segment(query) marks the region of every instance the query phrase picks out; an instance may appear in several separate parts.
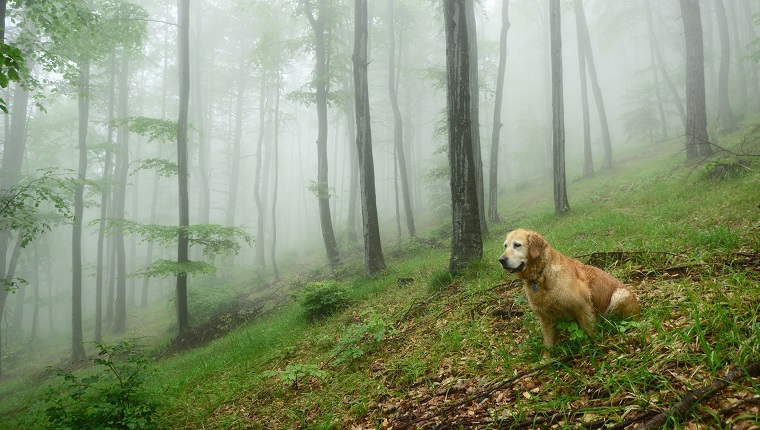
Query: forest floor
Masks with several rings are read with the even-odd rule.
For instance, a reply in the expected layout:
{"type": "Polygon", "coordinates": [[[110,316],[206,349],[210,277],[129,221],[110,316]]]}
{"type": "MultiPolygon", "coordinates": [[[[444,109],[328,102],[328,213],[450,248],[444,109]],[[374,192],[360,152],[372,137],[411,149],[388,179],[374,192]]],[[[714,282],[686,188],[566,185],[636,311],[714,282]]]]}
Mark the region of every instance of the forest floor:
{"type": "MultiPolygon", "coordinates": [[[[375,277],[364,277],[361,248],[343,249],[345,266],[333,273],[319,267],[239,299],[239,307],[215,316],[183,338],[156,347],[147,389],[160,403],[156,417],[158,428],[352,429],[555,428],[619,429],[649,428],[760,429],[760,185],[760,148],[760,134],[753,124],[722,140],[721,146],[733,150],[695,164],[684,164],[681,140],[646,146],[621,157],[614,169],[568,183],[572,212],[559,218],[553,215],[550,183],[501,193],[501,223],[492,224],[484,242],[484,258],[453,279],[447,272],[450,230],[445,222],[384,251],[389,268],[375,277]],[[607,270],[632,288],[643,307],[639,321],[599,321],[599,334],[591,340],[570,323],[562,327],[563,341],[544,360],[540,330],[515,277],[504,272],[497,262],[505,233],[518,226],[538,230],[561,253],[607,270]],[[323,279],[343,286],[351,298],[349,307],[319,320],[308,320],[290,293],[323,279]]],[[[40,415],[44,406],[31,401],[0,416],[0,427],[41,422],[21,415],[40,415]]]]}

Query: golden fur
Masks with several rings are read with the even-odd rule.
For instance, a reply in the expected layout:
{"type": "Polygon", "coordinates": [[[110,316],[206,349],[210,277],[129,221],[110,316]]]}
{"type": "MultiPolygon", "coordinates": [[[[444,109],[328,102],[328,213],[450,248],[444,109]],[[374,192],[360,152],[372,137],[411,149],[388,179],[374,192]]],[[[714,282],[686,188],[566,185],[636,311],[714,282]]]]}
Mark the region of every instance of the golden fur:
{"type": "MultiPolygon", "coordinates": [[[[558,320],[569,319],[575,320],[588,336],[594,337],[597,315],[614,315],[622,317],[630,317],[639,315],[639,305],[635,295],[621,282],[603,270],[582,263],[576,260],[566,257],[551,247],[538,232],[518,228],[508,234],[504,243],[505,250],[499,260],[506,271],[516,274],[523,282],[523,288],[531,308],[536,314],[540,323],[544,344],[547,348],[557,344],[558,332],[555,324],[558,320]]],[[[548,356],[548,349],[543,355],[548,356]]]]}

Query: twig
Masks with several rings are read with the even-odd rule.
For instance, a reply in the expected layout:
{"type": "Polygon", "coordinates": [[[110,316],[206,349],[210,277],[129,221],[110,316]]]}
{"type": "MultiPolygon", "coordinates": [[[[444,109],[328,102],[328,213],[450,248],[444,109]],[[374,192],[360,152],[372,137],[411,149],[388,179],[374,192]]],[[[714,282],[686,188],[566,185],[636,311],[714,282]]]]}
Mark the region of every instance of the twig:
{"type": "Polygon", "coordinates": [[[660,413],[634,430],[642,430],[661,427],[670,417],[682,417],[690,408],[704,399],[709,397],[716,391],[720,390],[737,381],[747,376],[754,377],[760,375],[760,362],[756,362],[745,366],[739,366],[734,368],[721,378],[709,385],[686,394],[682,400],[667,410],[660,413]]]}
{"type": "Polygon", "coordinates": [[[426,421],[441,415],[446,414],[468,403],[489,397],[495,392],[508,386],[513,385],[517,382],[535,373],[553,365],[573,361],[582,356],[579,354],[574,354],[562,358],[522,372],[511,378],[501,382],[489,389],[479,394],[473,395],[446,408],[406,423],[399,429],[407,429],[418,423],[426,421]]]}

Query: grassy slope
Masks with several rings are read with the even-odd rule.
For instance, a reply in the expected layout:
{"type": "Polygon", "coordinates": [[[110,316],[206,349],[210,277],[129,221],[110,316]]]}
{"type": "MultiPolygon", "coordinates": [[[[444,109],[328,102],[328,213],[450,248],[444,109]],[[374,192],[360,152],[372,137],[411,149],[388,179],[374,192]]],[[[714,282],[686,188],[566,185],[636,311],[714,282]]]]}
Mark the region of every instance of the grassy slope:
{"type": "MultiPolygon", "coordinates": [[[[390,268],[377,278],[352,277],[362,264],[355,259],[339,280],[350,288],[354,304],[345,311],[315,323],[306,321],[294,306],[246,326],[209,345],[156,363],[158,370],[148,387],[165,400],[159,418],[160,428],[416,428],[424,426],[505,426],[553,416],[569,427],[602,419],[620,422],[649,409],[664,409],[689,391],[710,383],[734,366],[760,360],[759,273],[756,267],[722,264],[743,258],[734,252],[756,253],[760,246],[760,173],[755,162],[748,174],[720,181],[706,180],[699,168],[683,166],[680,142],[645,147],[642,153],[620,160],[613,171],[568,183],[572,213],[557,219],[553,214],[550,185],[516,191],[508,190],[501,198],[503,224],[492,226],[484,245],[485,257],[464,276],[452,280],[445,275],[448,259],[447,228],[440,228],[419,240],[385,252],[390,268]],[[556,359],[575,359],[541,365],[541,338],[537,324],[513,278],[501,271],[496,261],[505,232],[516,226],[537,229],[566,256],[608,252],[585,260],[600,265],[632,286],[642,302],[643,315],[639,323],[604,322],[598,339],[567,340],[552,352],[556,359]]],[[[715,395],[706,403],[714,410],[760,392],[757,379],[741,382],[715,395]]],[[[739,422],[757,424],[757,407],[750,404],[719,417],[720,425],[731,429],[739,422]]],[[[751,151],[760,154],[760,144],[754,142],[751,151]]]]}

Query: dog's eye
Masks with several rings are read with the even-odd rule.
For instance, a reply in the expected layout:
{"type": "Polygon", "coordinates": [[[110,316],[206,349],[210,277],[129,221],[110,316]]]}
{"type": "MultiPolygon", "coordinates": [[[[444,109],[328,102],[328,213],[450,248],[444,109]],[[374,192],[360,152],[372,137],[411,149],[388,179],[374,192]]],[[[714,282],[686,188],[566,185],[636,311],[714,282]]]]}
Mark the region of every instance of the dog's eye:
{"type": "Polygon", "coordinates": [[[513,245],[514,248],[518,248],[522,246],[522,244],[520,243],[515,242],[513,245]]]}

